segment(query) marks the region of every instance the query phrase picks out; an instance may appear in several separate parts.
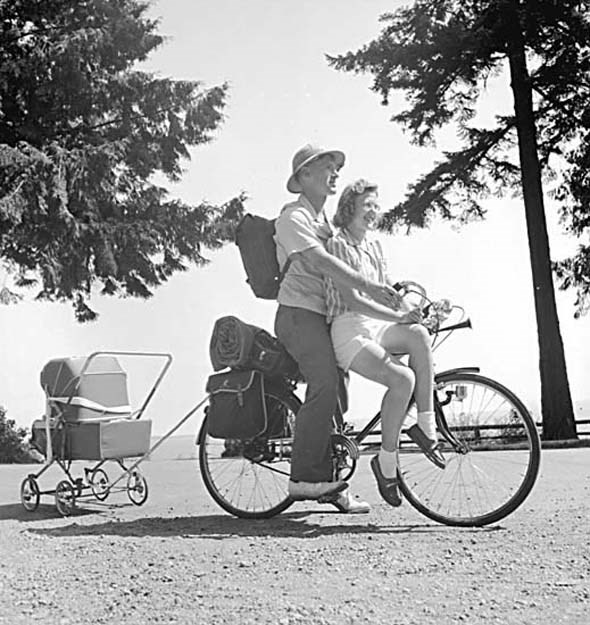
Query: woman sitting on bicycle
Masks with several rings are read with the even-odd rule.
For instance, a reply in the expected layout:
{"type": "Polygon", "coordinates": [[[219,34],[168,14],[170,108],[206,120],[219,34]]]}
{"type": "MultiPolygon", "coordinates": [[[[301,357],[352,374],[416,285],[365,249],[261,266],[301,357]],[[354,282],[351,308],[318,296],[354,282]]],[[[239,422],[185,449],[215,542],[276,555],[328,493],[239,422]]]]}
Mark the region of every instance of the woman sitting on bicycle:
{"type": "MultiPolygon", "coordinates": [[[[332,338],[337,361],[342,370],[350,370],[388,387],[381,404],[382,440],[380,451],[370,462],[382,497],[392,506],[399,506],[401,502],[396,478],[398,461],[397,454],[399,435],[411,398],[415,397],[418,413],[418,423],[410,428],[407,433],[420,447],[431,461],[443,469],[445,465],[437,439],[435,418],[433,408],[433,367],[430,337],[422,322],[422,311],[406,306],[396,311],[377,303],[355,289],[336,287],[331,279],[325,277],[325,291],[332,338]],[[397,356],[408,354],[408,365],[403,364],[397,356]]],[[[377,240],[367,236],[367,232],[372,229],[379,215],[377,185],[362,179],[344,188],[333,221],[338,230],[327,243],[327,250],[364,275],[368,281],[390,283],[380,244],[377,240]]]]}

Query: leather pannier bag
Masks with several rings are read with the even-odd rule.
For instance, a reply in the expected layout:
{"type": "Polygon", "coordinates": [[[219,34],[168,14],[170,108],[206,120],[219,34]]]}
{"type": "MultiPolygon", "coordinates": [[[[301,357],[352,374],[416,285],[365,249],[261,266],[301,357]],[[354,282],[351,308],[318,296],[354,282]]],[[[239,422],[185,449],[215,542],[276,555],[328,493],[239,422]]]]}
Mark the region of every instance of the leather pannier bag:
{"type": "Polygon", "coordinates": [[[210,396],[209,405],[206,410],[207,418],[207,430],[210,437],[225,439],[251,439],[265,432],[267,425],[267,417],[264,396],[264,376],[259,370],[234,370],[209,376],[206,389],[210,396]]]}
{"type": "Polygon", "coordinates": [[[257,329],[254,333],[253,343],[249,356],[249,366],[262,371],[268,378],[281,377],[286,377],[292,380],[297,380],[302,379],[298,365],[278,339],[273,336],[263,329],[257,329]]]}

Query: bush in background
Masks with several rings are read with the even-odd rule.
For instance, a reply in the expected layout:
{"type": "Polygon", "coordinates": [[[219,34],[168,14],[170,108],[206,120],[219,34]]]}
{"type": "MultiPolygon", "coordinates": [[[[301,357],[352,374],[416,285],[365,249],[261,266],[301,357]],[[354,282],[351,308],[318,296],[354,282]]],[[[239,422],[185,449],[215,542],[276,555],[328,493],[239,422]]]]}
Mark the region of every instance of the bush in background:
{"type": "Polygon", "coordinates": [[[27,440],[28,433],[26,429],[17,427],[15,421],[7,418],[7,410],[2,406],[0,406],[0,463],[35,463],[39,462],[39,455],[30,446],[27,440]]]}

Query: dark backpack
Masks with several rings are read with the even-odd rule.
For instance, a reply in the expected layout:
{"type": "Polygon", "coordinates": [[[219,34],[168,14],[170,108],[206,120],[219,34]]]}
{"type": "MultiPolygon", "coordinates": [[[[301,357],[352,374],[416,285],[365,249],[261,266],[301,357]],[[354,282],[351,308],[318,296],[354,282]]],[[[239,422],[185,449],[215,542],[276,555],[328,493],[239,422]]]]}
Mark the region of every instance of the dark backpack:
{"type": "Polygon", "coordinates": [[[243,265],[247,275],[247,281],[256,297],[264,299],[276,299],[280,284],[290,264],[289,259],[281,272],[276,255],[276,245],[273,237],[275,232],[275,220],[247,213],[241,220],[236,229],[236,243],[239,249],[243,265]]]}

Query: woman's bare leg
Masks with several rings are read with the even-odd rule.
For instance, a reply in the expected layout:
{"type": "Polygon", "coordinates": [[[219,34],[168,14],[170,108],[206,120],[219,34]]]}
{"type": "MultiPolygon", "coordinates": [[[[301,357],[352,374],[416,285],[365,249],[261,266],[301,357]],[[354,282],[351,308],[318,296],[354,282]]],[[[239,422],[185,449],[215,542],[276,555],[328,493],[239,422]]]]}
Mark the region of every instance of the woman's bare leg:
{"type": "Polygon", "coordinates": [[[398,444],[399,435],[414,388],[415,377],[410,368],[393,360],[383,347],[374,342],[363,347],[353,360],[350,368],[364,377],[382,384],[387,387],[381,406],[382,436],[382,448],[387,452],[396,452],[398,444]]]}
{"type": "Polygon", "coordinates": [[[417,324],[391,324],[383,334],[380,343],[387,352],[394,354],[401,353],[409,355],[409,366],[415,374],[416,380],[414,394],[419,412],[433,412],[433,385],[434,381],[433,364],[430,336],[424,326],[417,324]]]}

